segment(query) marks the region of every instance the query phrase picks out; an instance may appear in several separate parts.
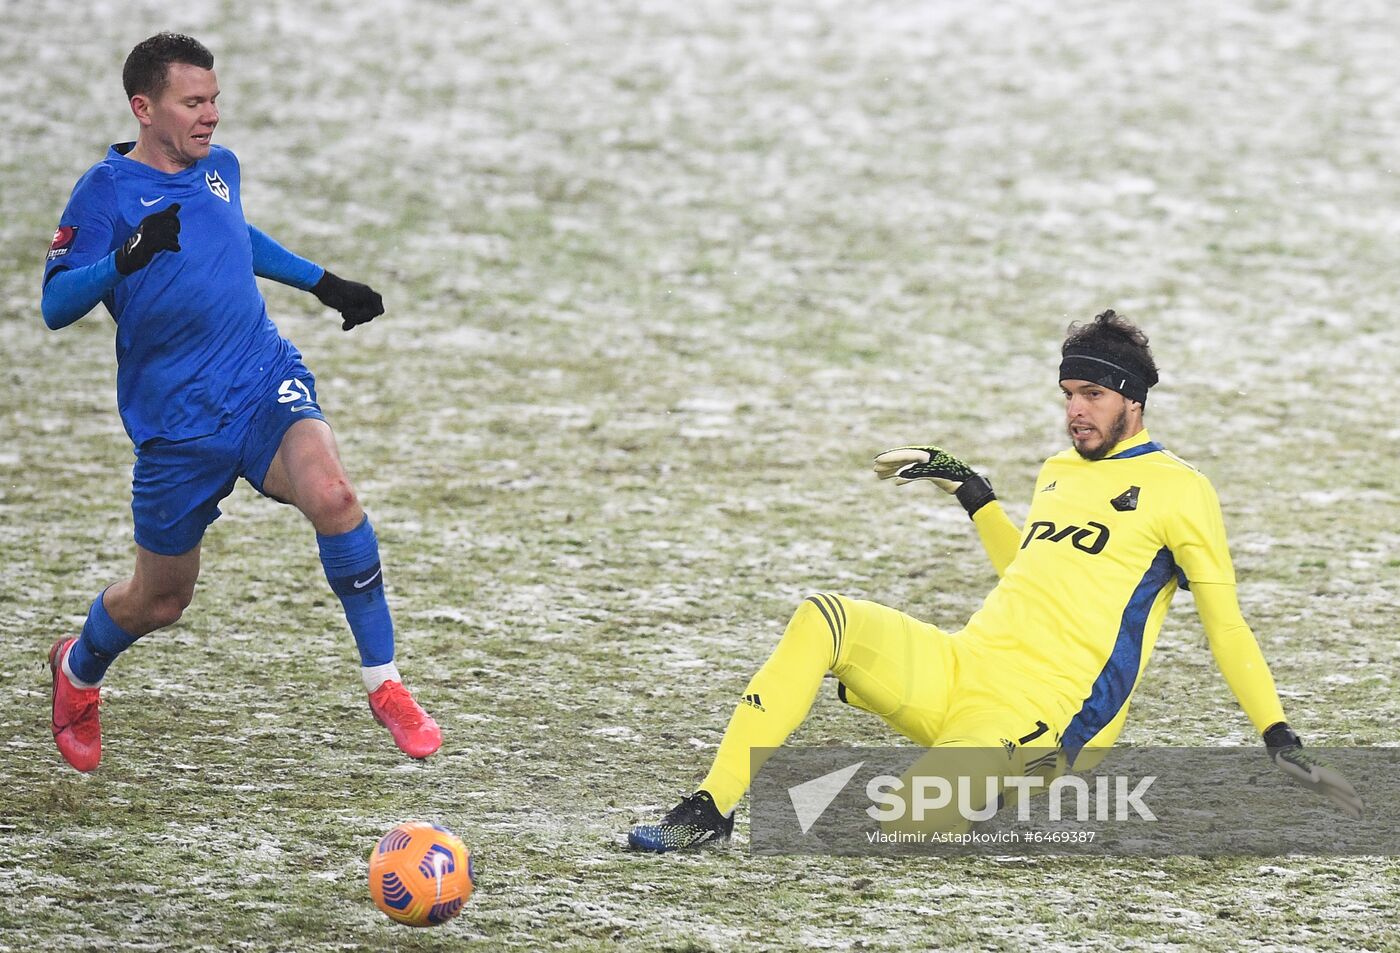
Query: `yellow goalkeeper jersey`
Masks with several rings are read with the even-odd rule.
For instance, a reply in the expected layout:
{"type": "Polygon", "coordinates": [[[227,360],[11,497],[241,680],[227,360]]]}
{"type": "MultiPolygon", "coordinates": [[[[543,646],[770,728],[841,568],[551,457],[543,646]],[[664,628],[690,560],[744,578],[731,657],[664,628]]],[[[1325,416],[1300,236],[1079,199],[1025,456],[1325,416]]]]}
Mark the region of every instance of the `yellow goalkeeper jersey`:
{"type": "Polygon", "coordinates": [[[956,639],[963,661],[990,673],[1012,693],[1035,696],[1062,713],[1062,744],[1072,760],[1083,747],[1111,745],[1123,726],[1131,694],[1148,662],[1170,602],[1180,584],[1211,590],[1211,602],[1197,599],[1217,660],[1246,711],[1260,728],[1283,718],[1271,676],[1233,596],[1235,579],[1218,498],[1207,477],[1154,442],[1145,430],[1121,442],[1108,457],[1087,461],[1071,448],[1048,459],[1039,473],[1029,514],[1007,565],[1013,526],[998,506],[987,517],[1006,526],[979,527],[985,539],[1002,535],[1001,546],[987,545],[1002,578],[956,639]]]}

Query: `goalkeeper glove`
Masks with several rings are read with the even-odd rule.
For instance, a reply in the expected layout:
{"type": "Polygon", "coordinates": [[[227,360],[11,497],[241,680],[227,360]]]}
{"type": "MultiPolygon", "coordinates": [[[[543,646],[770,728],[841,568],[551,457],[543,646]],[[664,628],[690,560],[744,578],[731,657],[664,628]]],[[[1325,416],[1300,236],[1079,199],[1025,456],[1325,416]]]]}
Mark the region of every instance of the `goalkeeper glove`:
{"type": "Polygon", "coordinates": [[[874,470],[880,479],[893,479],[900,485],[919,480],[930,480],[946,492],[954,494],[970,517],[982,507],[996,498],[989,481],[957,458],[936,446],[909,446],[884,451],[875,457],[874,470]]]}
{"type": "Polygon", "coordinates": [[[342,331],[348,331],[358,325],[368,322],[385,311],[381,295],[365,284],[342,279],[327,270],[311,291],[324,305],[340,312],[343,318],[342,331]]]}
{"type": "Polygon", "coordinates": [[[156,254],[162,251],[177,252],[181,250],[178,239],[181,225],[178,216],[180,203],[173,203],[166,208],[143,218],[136,230],[115,254],[115,268],[121,275],[128,275],[149,264],[156,254]]]}
{"type": "Polygon", "coordinates": [[[1352,818],[1361,820],[1363,807],[1362,801],[1353,787],[1339,772],[1317,761],[1304,751],[1301,739],[1286,722],[1279,722],[1267,729],[1263,735],[1270,757],[1286,775],[1318,794],[1324,796],[1352,818]]]}

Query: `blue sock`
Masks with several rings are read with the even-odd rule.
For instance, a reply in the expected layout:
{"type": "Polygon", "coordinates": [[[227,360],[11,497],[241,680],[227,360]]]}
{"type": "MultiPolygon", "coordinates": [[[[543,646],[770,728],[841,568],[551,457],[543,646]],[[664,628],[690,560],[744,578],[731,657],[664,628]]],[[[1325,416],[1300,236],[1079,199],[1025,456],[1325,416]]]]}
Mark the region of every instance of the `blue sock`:
{"type": "Polygon", "coordinates": [[[76,678],[88,684],[95,684],[101,681],[109,665],[122,652],[133,644],[138,638],[126,632],[111,618],[103,603],[103,594],[99,594],[91,607],[80,637],[70,650],[67,661],[69,669],[76,678]]]}
{"type": "Polygon", "coordinates": [[[316,535],[320,556],[330,587],[340,599],[360,654],[362,666],[377,666],[392,662],[394,658],[394,629],[383,588],[383,578],[376,535],[367,516],[359,526],[346,533],[332,536],[316,535]]]}

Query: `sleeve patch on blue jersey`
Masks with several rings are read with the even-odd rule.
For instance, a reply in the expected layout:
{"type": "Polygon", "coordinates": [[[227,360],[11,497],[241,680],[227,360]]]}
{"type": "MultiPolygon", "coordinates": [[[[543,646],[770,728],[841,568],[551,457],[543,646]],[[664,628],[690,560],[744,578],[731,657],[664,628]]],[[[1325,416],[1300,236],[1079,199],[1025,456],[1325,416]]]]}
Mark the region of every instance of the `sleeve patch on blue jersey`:
{"type": "Polygon", "coordinates": [[[46,260],[50,261],[68,254],[75,241],[78,230],[78,226],[60,226],[55,232],[46,260]]]}

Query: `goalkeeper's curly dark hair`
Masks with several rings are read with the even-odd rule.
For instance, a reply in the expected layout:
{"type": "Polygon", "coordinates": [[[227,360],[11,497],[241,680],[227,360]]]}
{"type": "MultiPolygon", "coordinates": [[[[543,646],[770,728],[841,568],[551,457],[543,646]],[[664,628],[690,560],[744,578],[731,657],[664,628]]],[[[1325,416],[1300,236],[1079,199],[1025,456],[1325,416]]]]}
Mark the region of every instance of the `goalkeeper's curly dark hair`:
{"type": "Polygon", "coordinates": [[[1109,359],[1140,374],[1149,387],[1156,385],[1159,379],[1158,370],[1145,332],[1111,308],[1097,315],[1092,323],[1071,322],[1067,329],[1067,336],[1060,350],[1063,356],[1072,348],[1101,353],[1109,359]]]}

